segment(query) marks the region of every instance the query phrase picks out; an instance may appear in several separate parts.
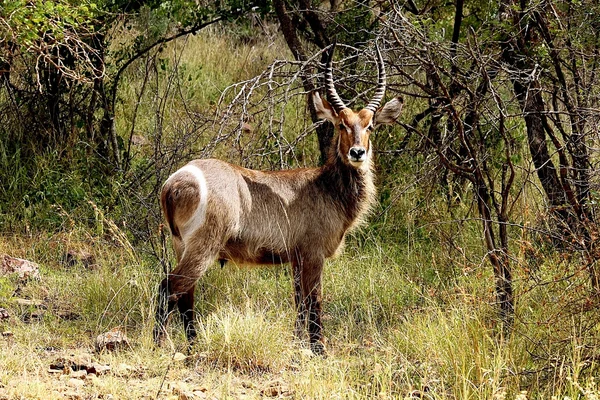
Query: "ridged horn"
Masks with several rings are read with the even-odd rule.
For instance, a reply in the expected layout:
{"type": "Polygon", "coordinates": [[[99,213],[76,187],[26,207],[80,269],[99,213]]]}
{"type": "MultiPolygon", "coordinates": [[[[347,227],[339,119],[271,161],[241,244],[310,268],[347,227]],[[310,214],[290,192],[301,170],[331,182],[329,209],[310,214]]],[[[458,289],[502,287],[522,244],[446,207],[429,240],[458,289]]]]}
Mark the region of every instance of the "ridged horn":
{"type": "Polygon", "coordinates": [[[378,74],[378,83],[377,88],[374,95],[372,99],[365,108],[375,113],[379,107],[384,95],[386,87],[386,75],[383,59],[377,42],[375,43],[377,56],[378,74]]]}
{"type": "Polygon", "coordinates": [[[337,93],[334,86],[332,68],[333,55],[335,49],[336,43],[333,43],[331,47],[327,63],[326,70],[325,78],[326,90],[327,97],[335,111],[339,114],[343,109],[347,108],[337,93]]]}

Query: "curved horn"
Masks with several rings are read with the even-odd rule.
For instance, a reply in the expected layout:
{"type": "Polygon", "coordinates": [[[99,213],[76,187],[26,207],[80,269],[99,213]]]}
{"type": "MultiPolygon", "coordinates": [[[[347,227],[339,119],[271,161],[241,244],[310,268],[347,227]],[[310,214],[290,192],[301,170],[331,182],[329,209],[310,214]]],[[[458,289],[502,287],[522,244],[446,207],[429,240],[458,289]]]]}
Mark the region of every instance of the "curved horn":
{"type": "Polygon", "coordinates": [[[374,95],[372,99],[365,108],[375,113],[379,106],[384,95],[386,86],[386,75],[383,59],[378,45],[376,41],[377,64],[378,66],[378,83],[377,88],[374,95]]]}
{"type": "Polygon", "coordinates": [[[334,43],[331,48],[327,63],[326,69],[325,80],[327,97],[329,100],[335,111],[339,114],[343,109],[347,108],[342,101],[337,93],[333,83],[332,64],[333,56],[336,44],[334,43]]]}

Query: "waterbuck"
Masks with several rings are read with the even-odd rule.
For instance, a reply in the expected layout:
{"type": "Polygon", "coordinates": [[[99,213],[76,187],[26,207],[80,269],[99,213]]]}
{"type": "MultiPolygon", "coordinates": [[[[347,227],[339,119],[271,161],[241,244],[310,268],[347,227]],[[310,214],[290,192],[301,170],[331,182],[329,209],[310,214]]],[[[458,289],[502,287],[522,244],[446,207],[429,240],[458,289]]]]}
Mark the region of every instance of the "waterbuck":
{"type": "Polygon", "coordinates": [[[373,203],[375,195],[370,134],[376,125],[394,123],[401,112],[402,100],[396,97],[379,109],[385,91],[386,79],[382,56],[377,47],[378,83],[374,96],[365,108],[356,112],[346,107],[334,88],[332,72],[333,47],[328,58],[326,73],[326,89],[329,102],[321,98],[317,91],[311,94],[318,117],[334,123],[335,133],[326,163],[319,168],[305,168],[276,171],[260,171],[248,169],[215,159],[202,159],[192,161],[171,175],[162,187],[161,206],[171,232],[178,265],[160,284],[154,336],[156,342],[161,343],[168,316],[176,304],[182,317],[187,338],[191,341],[196,337],[193,306],[196,282],[216,260],[229,260],[242,264],[274,264],[291,263],[297,312],[296,334],[302,335],[307,328],[311,350],[318,355],[324,352],[321,318],[321,277],[325,259],[334,256],[343,243],[345,235],[362,219],[373,203]]]}

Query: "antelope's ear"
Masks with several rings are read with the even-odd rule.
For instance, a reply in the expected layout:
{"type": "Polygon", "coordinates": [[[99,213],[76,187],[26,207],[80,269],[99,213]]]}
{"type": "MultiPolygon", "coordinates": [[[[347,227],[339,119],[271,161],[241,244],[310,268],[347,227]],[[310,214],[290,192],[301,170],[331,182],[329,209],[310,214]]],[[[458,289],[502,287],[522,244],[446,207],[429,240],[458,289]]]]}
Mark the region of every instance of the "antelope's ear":
{"type": "Polygon", "coordinates": [[[392,124],[396,122],[401,112],[403,105],[403,99],[400,97],[396,97],[385,104],[382,108],[378,109],[375,118],[375,125],[388,125],[392,124]]]}
{"type": "Polygon", "coordinates": [[[316,91],[312,91],[312,99],[317,115],[319,119],[326,119],[331,122],[336,126],[339,120],[338,115],[330,104],[326,100],[321,98],[320,94],[316,91]]]}

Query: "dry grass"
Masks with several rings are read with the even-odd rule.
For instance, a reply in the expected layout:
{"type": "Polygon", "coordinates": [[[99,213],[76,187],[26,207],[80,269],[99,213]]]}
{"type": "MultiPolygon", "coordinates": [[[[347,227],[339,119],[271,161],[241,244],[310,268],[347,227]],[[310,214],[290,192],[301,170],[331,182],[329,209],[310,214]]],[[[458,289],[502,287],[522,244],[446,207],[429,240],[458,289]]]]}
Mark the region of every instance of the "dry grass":
{"type": "MultiPolygon", "coordinates": [[[[293,319],[290,278],[283,268],[248,270],[214,265],[198,288],[198,341],[184,361],[179,353],[185,353],[186,344],[179,321],[172,319],[168,344],[156,349],[151,340],[153,305],[159,274],[150,263],[129,257],[127,250],[96,237],[91,245],[86,237],[71,234],[71,246],[86,246],[96,255],[97,267],[91,271],[80,266],[68,267],[62,264],[64,234],[51,237],[22,238],[2,237],[0,251],[32,259],[42,264],[42,280],[21,283],[13,278],[1,278],[0,306],[8,310],[12,318],[0,324],[0,331],[13,334],[0,338],[0,398],[107,398],[169,398],[183,392],[211,398],[260,398],[271,395],[282,398],[331,399],[410,398],[416,396],[438,399],[525,398],[524,387],[536,398],[579,395],[590,399],[598,393],[583,347],[591,337],[580,338],[553,355],[561,363],[544,372],[544,363],[531,358],[529,339],[543,332],[518,324],[515,335],[505,340],[498,334],[490,290],[490,276],[465,276],[473,292],[464,294],[451,287],[445,293],[423,291],[406,280],[408,258],[391,260],[385,249],[349,247],[344,256],[327,264],[325,275],[325,332],[328,339],[328,358],[313,357],[306,345],[292,338],[293,319]],[[74,378],[68,373],[49,373],[50,365],[59,358],[87,357],[112,369],[104,375],[74,378]],[[115,352],[94,353],[94,336],[118,325],[129,335],[131,347],[115,352]],[[25,309],[16,303],[16,297],[44,301],[43,309],[25,309]],[[27,318],[38,311],[41,315],[35,318],[27,318]],[[65,319],[65,309],[73,313],[65,319]],[[519,334],[528,328],[527,335],[519,334]]],[[[538,316],[545,311],[527,303],[528,312],[538,316]]]]}

